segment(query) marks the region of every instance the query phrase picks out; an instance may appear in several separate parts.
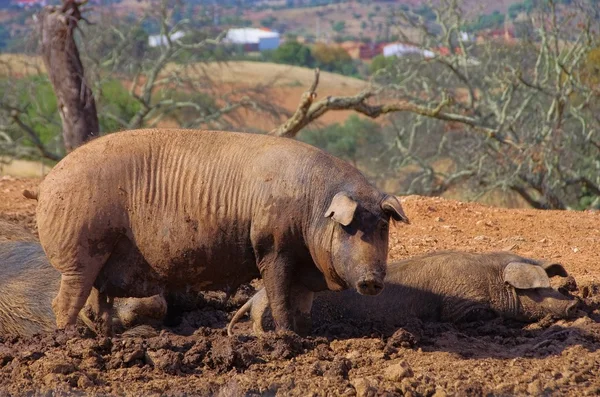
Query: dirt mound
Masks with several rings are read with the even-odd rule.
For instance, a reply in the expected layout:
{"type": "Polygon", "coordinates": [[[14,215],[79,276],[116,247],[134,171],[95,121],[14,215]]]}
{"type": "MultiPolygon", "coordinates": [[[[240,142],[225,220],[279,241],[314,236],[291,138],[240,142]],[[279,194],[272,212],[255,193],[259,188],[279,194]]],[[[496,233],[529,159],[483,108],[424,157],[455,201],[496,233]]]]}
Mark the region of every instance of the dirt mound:
{"type": "MultiPolygon", "coordinates": [[[[441,249],[459,249],[474,252],[510,250],[525,256],[555,260],[563,264],[571,276],[556,280],[556,286],[578,297],[581,302],[576,319],[557,321],[549,317],[531,325],[500,319],[480,320],[460,325],[409,321],[399,329],[382,329],[355,319],[345,322],[315,324],[314,336],[303,338],[291,334],[252,336],[248,321],[237,324],[234,337],[227,337],[224,328],[234,312],[255,290],[247,285],[226,303],[222,292],[200,296],[181,310],[170,307],[170,316],[162,329],[141,327],[114,338],[97,338],[84,329],[28,339],[0,336],[0,394],[21,395],[181,395],[251,396],[274,395],[312,396],[333,395],[364,396],[387,395],[439,396],[452,395],[598,395],[600,391],[600,215],[596,212],[509,210],[447,200],[412,196],[403,198],[403,205],[413,224],[392,229],[390,258],[397,259],[441,249]]],[[[33,231],[35,202],[21,197],[21,189],[35,187],[37,180],[0,180],[0,191],[5,192],[0,207],[0,220],[15,221],[33,231]]]]}

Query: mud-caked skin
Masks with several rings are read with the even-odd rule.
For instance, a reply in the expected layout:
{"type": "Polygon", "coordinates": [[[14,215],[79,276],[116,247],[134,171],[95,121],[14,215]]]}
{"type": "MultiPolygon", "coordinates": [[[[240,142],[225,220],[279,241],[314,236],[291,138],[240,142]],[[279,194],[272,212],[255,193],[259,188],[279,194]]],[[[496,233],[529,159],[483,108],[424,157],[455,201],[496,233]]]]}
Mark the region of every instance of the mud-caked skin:
{"type": "MultiPolygon", "coordinates": [[[[51,332],[56,329],[56,322],[52,307],[52,301],[57,295],[60,285],[60,273],[50,265],[40,244],[35,241],[0,241],[0,335],[9,335],[27,337],[51,332]]],[[[166,302],[160,295],[142,299],[130,298],[116,299],[114,309],[110,314],[115,317],[116,322],[126,329],[141,324],[149,324],[156,325],[161,322],[166,314],[166,302]]]]}
{"type": "MultiPolygon", "coordinates": [[[[460,322],[482,318],[483,314],[497,315],[523,321],[536,321],[549,314],[562,319],[573,313],[577,302],[573,297],[564,295],[550,286],[550,277],[559,276],[566,277],[567,273],[563,266],[554,262],[544,262],[522,257],[508,252],[496,252],[480,254],[451,251],[444,251],[416,257],[401,261],[389,263],[383,292],[376,297],[362,297],[352,291],[345,291],[335,294],[325,291],[316,294],[312,307],[312,319],[313,323],[349,319],[358,319],[391,326],[399,326],[412,316],[427,321],[460,322]]],[[[228,334],[232,334],[233,325],[248,311],[253,322],[253,331],[258,334],[264,332],[263,321],[269,307],[266,292],[261,288],[234,316],[228,327],[228,334]]],[[[297,310],[307,315],[311,312],[310,302],[305,302],[303,307],[298,306],[297,310]]]]}
{"type": "Polygon", "coordinates": [[[58,328],[74,323],[93,286],[101,292],[101,307],[111,306],[109,297],[143,297],[193,286],[199,290],[234,290],[241,284],[262,275],[277,327],[283,329],[296,329],[293,309],[296,300],[309,299],[313,291],[353,288],[364,294],[377,295],[383,287],[388,249],[389,220],[408,221],[396,197],[384,194],[368,183],[364,176],[351,165],[316,148],[294,140],[254,134],[207,131],[162,129],[126,131],[98,138],[71,152],[45,177],[37,192],[27,194],[38,199],[37,218],[40,241],[51,263],[62,274],[60,292],[53,303],[58,328]]]}

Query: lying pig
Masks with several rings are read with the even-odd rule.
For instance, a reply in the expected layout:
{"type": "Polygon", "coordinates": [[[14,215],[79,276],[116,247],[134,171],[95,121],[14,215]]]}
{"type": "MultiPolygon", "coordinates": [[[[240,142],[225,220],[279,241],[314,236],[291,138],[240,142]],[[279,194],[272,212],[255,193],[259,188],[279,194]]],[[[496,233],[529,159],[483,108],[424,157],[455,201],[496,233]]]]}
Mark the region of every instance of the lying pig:
{"type": "MultiPolygon", "coordinates": [[[[56,328],[55,318],[51,305],[52,300],[57,294],[60,284],[60,273],[50,265],[40,244],[34,241],[14,241],[10,242],[0,242],[0,335],[18,335],[24,337],[51,332],[56,328]]],[[[118,323],[127,328],[143,323],[161,322],[166,313],[166,302],[159,296],[140,299],[116,299],[114,314],[118,323]]],[[[82,315],[80,319],[90,325],[88,320],[82,315]]]]}
{"type": "Polygon", "coordinates": [[[51,263],[62,275],[60,289],[53,303],[58,329],[72,325],[94,286],[100,291],[98,305],[102,311],[101,329],[110,333],[109,315],[110,297],[144,297],[193,286],[198,290],[235,290],[241,284],[262,276],[277,328],[295,330],[298,326],[292,308],[297,300],[311,300],[313,291],[355,288],[360,294],[375,295],[382,291],[388,251],[389,220],[409,222],[397,198],[379,191],[353,166],[319,149],[295,140],[262,135],[215,131],[148,129],[120,132],[95,139],[71,152],[54,167],[41,183],[37,192],[24,191],[25,197],[38,198],[37,221],[40,241],[51,263]]]}
{"type": "MultiPolygon", "coordinates": [[[[312,317],[314,323],[351,318],[398,327],[410,317],[417,317],[426,321],[459,322],[488,313],[525,321],[535,321],[549,314],[559,317],[568,317],[573,311],[578,301],[562,294],[550,286],[550,277],[558,276],[567,277],[567,271],[558,263],[537,261],[506,252],[496,252],[482,254],[446,251],[426,255],[388,264],[384,291],[376,297],[362,297],[350,290],[334,294],[327,292],[317,293],[312,308],[312,317]]],[[[244,305],[238,310],[228,325],[228,334],[232,335],[233,325],[250,310],[254,333],[263,333],[263,317],[270,304],[263,288],[244,305]]],[[[296,308],[300,312],[307,313],[311,311],[310,302],[296,308]]]]}
{"type": "Polygon", "coordinates": [[[18,224],[0,219],[0,242],[11,241],[36,241],[35,236],[22,226],[18,224]]]}

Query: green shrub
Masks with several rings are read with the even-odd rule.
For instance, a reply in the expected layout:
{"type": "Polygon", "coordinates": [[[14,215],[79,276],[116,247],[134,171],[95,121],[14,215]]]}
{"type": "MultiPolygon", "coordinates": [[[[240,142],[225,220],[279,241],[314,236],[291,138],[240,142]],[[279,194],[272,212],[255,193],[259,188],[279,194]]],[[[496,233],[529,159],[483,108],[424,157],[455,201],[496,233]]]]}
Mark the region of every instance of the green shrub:
{"type": "Polygon", "coordinates": [[[119,119],[127,122],[131,120],[136,113],[141,109],[141,104],[130,95],[128,91],[119,80],[112,79],[101,84],[99,94],[97,100],[100,129],[102,133],[109,133],[118,131],[126,128],[121,123],[113,118],[108,116],[110,114],[119,119]]]}

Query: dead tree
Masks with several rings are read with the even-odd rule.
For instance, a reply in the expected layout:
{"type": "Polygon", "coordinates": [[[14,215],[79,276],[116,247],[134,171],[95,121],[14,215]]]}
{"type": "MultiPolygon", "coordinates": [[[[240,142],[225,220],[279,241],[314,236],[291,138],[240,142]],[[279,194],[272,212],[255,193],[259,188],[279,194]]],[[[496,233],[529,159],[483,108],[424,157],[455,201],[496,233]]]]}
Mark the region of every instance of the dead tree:
{"type": "Polygon", "coordinates": [[[402,26],[421,32],[419,40],[411,40],[408,33],[401,37],[419,50],[431,49],[428,56],[403,56],[374,76],[369,88],[353,96],[328,97],[317,101],[318,71],[311,88],[302,96],[296,112],[286,123],[270,132],[273,136],[294,137],[303,128],[329,111],[350,109],[372,118],[395,113],[391,120],[404,117],[398,131],[397,146],[402,165],[416,165],[423,170],[406,192],[414,193],[416,184],[431,184],[428,193],[437,194],[454,183],[470,180],[477,191],[483,193],[496,189],[515,192],[535,208],[548,209],[600,207],[600,184],[598,156],[600,120],[597,116],[600,93],[594,79],[597,68],[590,54],[600,48],[597,37],[599,12],[591,0],[579,0],[568,7],[549,0],[526,16],[532,36],[503,42],[488,40],[479,43],[463,32],[469,21],[464,19],[466,6],[459,0],[442,0],[434,9],[436,16],[435,30],[417,15],[402,11],[402,26]],[[439,175],[430,164],[443,156],[453,162],[455,170],[449,175],[439,175]],[[424,120],[428,121],[418,130],[414,129],[424,120]]]}
{"type": "Polygon", "coordinates": [[[66,151],[69,152],[99,134],[99,125],[95,102],[92,91],[85,79],[84,70],[74,38],[74,34],[79,21],[83,19],[79,7],[83,4],[72,0],[66,0],[61,7],[49,7],[43,10],[40,16],[41,47],[42,57],[57,98],[59,111],[63,126],[63,138],[66,151]]]}

